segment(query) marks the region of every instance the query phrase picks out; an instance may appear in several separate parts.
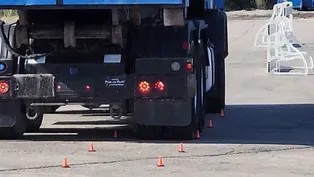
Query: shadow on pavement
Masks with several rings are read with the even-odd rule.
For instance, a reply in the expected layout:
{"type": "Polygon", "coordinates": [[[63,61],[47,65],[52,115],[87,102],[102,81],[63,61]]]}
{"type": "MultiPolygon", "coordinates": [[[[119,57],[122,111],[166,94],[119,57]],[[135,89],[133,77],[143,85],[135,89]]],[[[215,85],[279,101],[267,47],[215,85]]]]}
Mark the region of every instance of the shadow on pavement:
{"type": "MultiPolygon", "coordinates": [[[[201,139],[190,141],[183,141],[186,143],[213,144],[280,144],[303,145],[314,145],[314,105],[310,104],[293,104],[289,105],[228,105],[225,110],[225,117],[219,117],[219,115],[207,115],[207,120],[204,131],[201,135],[201,139]],[[213,128],[207,128],[207,124],[210,119],[213,121],[213,128]]],[[[117,128],[113,127],[107,128],[83,128],[59,129],[49,128],[41,129],[39,134],[25,135],[23,139],[25,140],[38,141],[118,141],[150,143],[177,143],[181,141],[163,140],[136,141],[132,130],[127,126],[119,125],[119,122],[113,121],[100,121],[100,123],[95,123],[89,122],[87,124],[98,125],[102,123],[116,123],[120,126],[117,128]],[[113,138],[114,130],[117,130],[118,138],[113,138]],[[73,135],[67,135],[67,133],[73,133],[73,135]],[[64,133],[64,135],[59,133],[64,133]]],[[[71,120],[68,124],[74,124],[79,126],[79,123],[71,122],[71,120]]]]}

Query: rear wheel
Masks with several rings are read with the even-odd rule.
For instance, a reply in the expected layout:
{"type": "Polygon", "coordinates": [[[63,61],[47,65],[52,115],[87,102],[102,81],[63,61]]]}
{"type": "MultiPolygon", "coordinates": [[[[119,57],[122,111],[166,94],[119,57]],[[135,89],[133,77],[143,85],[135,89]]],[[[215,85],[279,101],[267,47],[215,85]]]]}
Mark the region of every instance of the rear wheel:
{"type": "Polygon", "coordinates": [[[27,123],[27,127],[26,132],[38,132],[42,123],[43,119],[43,114],[39,115],[35,120],[30,120],[25,117],[27,123]]]}
{"type": "Polygon", "coordinates": [[[46,113],[55,113],[56,111],[60,106],[49,106],[42,108],[45,110],[42,110],[46,113]]]}
{"type": "Polygon", "coordinates": [[[91,110],[97,108],[101,107],[100,106],[100,104],[84,104],[81,106],[91,110]]]}
{"type": "Polygon", "coordinates": [[[200,105],[201,109],[199,115],[200,113],[199,117],[200,117],[199,121],[198,126],[199,131],[202,132],[204,128],[206,116],[206,109],[205,111],[206,105],[205,99],[206,83],[205,85],[206,81],[205,76],[206,72],[205,74],[205,68],[203,64],[201,68],[202,69],[201,72],[201,101],[200,105]]]}
{"type": "Polygon", "coordinates": [[[228,54],[228,46],[227,23],[227,18],[225,13],[218,10],[207,10],[205,14],[205,20],[206,24],[215,24],[215,26],[207,26],[205,34],[206,44],[210,43],[213,45],[214,53],[213,52],[214,57],[215,69],[214,67],[215,73],[215,82],[211,90],[205,93],[206,101],[206,113],[219,113],[225,106],[225,59],[228,54]]]}

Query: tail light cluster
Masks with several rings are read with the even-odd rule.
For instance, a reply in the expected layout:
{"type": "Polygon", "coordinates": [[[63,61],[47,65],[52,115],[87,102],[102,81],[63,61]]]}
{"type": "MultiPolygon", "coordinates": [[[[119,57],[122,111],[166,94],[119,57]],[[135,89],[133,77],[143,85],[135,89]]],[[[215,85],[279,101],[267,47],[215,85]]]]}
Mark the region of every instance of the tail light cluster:
{"type": "Polygon", "coordinates": [[[6,81],[2,81],[4,80],[0,81],[0,94],[5,94],[9,91],[10,87],[8,82],[6,81]]]}
{"type": "Polygon", "coordinates": [[[138,89],[140,93],[144,93],[144,94],[148,93],[153,89],[157,91],[164,91],[166,87],[165,86],[164,82],[160,81],[156,81],[156,82],[152,84],[147,81],[140,81],[138,84],[138,89]]]}

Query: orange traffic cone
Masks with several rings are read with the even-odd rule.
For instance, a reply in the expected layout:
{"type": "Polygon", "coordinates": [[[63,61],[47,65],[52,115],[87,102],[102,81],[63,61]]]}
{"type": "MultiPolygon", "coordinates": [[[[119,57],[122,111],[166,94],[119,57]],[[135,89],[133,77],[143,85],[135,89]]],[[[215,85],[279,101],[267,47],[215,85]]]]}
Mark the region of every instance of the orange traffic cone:
{"type": "Polygon", "coordinates": [[[178,152],[185,152],[183,148],[183,143],[180,143],[179,147],[178,152]]]}
{"type": "Polygon", "coordinates": [[[212,120],[209,120],[209,122],[208,127],[210,128],[214,127],[213,126],[212,120]]]}
{"type": "Polygon", "coordinates": [[[199,130],[197,130],[196,135],[196,139],[200,139],[200,135],[199,130]]]}
{"type": "Polygon", "coordinates": [[[118,137],[117,132],[115,129],[114,134],[114,138],[117,138],[118,137]]]}
{"type": "Polygon", "coordinates": [[[88,151],[91,152],[95,152],[94,146],[93,143],[90,143],[90,146],[88,151]]]}
{"type": "Polygon", "coordinates": [[[64,158],[63,161],[62,168],[69,168],[68,161],[67,163],[67,158],[64,158]]]}
{"type": "Polygon", "coordinates": [[[159,156],[157,164],[158,167],[164,167],[163,160],[162,156],[159,156]]]}

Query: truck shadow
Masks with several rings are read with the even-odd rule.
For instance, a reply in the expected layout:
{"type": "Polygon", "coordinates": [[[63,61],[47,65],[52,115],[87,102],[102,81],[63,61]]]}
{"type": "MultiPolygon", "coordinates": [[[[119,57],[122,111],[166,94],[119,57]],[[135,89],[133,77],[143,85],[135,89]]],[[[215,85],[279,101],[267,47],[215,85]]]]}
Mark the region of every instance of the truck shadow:
{"type": "MultiPolygon", "coordinates": [[[[221,117],[215,114],[211,114],[207,115],[207,119],[205,127],[200,139],[189,141],[183,141],[184,143],[207,144],[272,144],[307,145],[314,146],[314,105],[310,104],[292,104],[290,105],[228,105],[225,110],[225,116],[221,117]],[[213,125],[212,129],[207,127],[208,121],[212,119],[213,125]]],[[[87,121],[86,124],[90,125],[111,124],[115,124],[115,127],[95,128],[42,128],[39,133],[24,135],[23,140],[30,141],[123,141],[131,143],[178,143],[182,141],[168,139],[164,140],[147,140],[139,141],[134,138],[135,136],[131,128],[127,126],[128,120],[118,122],[109,120],[97,122],[87,121]],[[118,138],[113,137],[116,130],[118,138]]],[[[70,121],[62,121],[55,124],[77,125],[79,127],[81,123],[70,121]]]]}

